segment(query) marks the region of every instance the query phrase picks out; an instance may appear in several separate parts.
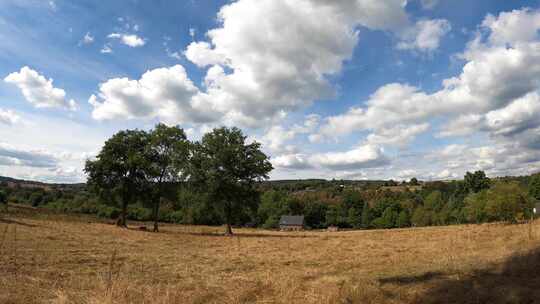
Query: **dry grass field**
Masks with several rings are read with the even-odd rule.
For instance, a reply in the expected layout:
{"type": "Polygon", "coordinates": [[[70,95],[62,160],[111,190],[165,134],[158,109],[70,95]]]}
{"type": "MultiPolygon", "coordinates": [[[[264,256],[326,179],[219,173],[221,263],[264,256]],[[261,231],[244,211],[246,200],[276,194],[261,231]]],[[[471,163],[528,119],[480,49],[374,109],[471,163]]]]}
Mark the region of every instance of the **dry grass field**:
{"type": "Polygon", "coordinates": [[[540,303],[540,223],[516,225],[484,225],[377,231],[285,233],[250,229],[236,229],[234,238],[221,236],[222,228],[164,225],[160,233],[142,232],[134,225],[127,231],[91,218],[59,215],[19,210],[0,216],[0,303],[540,303]]]}

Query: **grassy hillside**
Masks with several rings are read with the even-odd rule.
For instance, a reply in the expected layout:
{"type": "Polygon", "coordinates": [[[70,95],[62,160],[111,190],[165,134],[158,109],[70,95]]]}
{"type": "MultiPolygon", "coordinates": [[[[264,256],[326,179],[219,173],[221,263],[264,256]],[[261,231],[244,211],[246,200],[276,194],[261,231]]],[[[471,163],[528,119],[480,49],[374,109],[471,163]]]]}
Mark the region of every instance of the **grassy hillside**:
{"type": "Polygon", "coordinates": [[[128,231],[92,218],[52,214],[27,208],[13,208],[9,215],[0,216],[0,303],[489,303],[533,303],[540,298],[540,223],[515,225],[492,224],[427,228],[341,232],[309,232],[287,233],[239,228],[235,237],[220,236],[221,229],[216,227],[164,225],[161,233],[151,233],[139,230],[141,224],[133,223],[128,231]]]}

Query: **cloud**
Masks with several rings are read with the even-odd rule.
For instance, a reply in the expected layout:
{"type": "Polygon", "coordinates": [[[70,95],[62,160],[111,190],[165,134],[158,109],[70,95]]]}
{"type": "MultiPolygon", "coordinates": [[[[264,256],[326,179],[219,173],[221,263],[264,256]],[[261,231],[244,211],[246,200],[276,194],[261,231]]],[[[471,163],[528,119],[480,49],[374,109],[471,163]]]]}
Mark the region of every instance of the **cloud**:
{"type": "Polygon", "coordinates": [[[431,174],[431,178],[440,179],[453,178],[464,175],[466,171],[483,170],[492,176],[509,175],[516,175],[531,174],[537,172],[540,168],[540,155],[537,151],[524,147],[517,146],[511,143],[496,143],[489,145],[483,145],[473,146],[453,144],[433,151],[424,157],[431,163],[438,164],[442,167],[439,171],[452,173],[447,176],[442,176],[445,174],[431,174]]]}
{"type": "Polygon", "coordinates": [[[108,54],[113,52],[113,51],[110,45],[109,44],[105,44],[100,51],[100,53],[104,54],[108,54]]]}
{"type": "Polygon", "coordinates": [[[0,124],[11,125],[13,125],[19,122],[20,120],[20,116],[16,114],[13,110],[7,110],[0,108],[0,124]]]}
{"type": "Polygon", "coordinates": [[[66,93],[63,89],[55,88],[53,85],[53,79],[47,79],[36,71],[26,66],[20,69],[20,71],[9,74],[3,81],[16,85],[21,91],[26,100],[38,108],[63,108],[71,110],[77,110],[77,105],[73,99],[67,100],[66,97],[66,93]]]}
{"type": "Polygon", "coordinates": [[[296,147],[291,144],[287,145],[300,134],[308,134],[314,131],[319,124],[320,119],[319,115],[312,114],[306,116],[303,125],[295,124],[289,128],[284,128],[283,126],[277,125],[270,127],[260,140],[264,147],[275,153],[282,153],[286,152],[291,153],[295,151],[296,147]]]}
{"type": "Polygon", "coordinates": [[[516,143],[529,147],[540,147],[540,140],[532,140],[540,131],[538,113],[540,109],[538,94],[540,83],[540,41],[535,33],[540,29],[540,13],[527,9],[501,14],[497,17],[487,16],[475,38],[469,42],[465,50],[460,56],[464,61],[461,73],[457,76],[446,79],[441,83],[441,89],[432,93],[423,92],[419,88],[405,84],[395,83],[384,85],[371,95],[364,105],[353,107],[343,114],[328,117],[313,137],[326,138],[336,138],[356,132],[372,131],[367,137],[373,143],[398,146],[404,142],[410,142],[432,119],[442,119],[443,125],[438,136],[461,136],[481,132],[486,133],[497,143],[516,143]],[[518,33],[515,37],[508,32],[509,27],[518,33]],[[419,132],[408,132],[409,136],[402,136],[407,130],[415,130],[419,132]],[[413,126],[424,126],[417,130],[413,126]],[[537,26],[523,30],[527,26],[537,26]]]}
{"type": "Polygon", "coordinates": [[[420,3],[423,9],[427,10],[431,10],[435,8],[438,5],[439,1],[440,0],[420,0],[420,3]]]}
{"type": "Polygon", "coordinates": [[[199,92],[187,75],[185,70],[180,64],[169,68],[160,68],[148,71],[138,80],[131,80],[127,78],[113,78],[99,85],[99,93],[90,97],[89,102],[94,108],[92,114],[93,118],[99,120],[107,120],[120,118],[135,119],[146,119],[159,118],[166,121],[172,121],[177,123],[190,122],[202,123],[217,120],[211,115],[219,115],[212,110],[212,106],[199,99],[194,98],[199,92]]]}
{"type": "Polygon", "coordinates": [[[390,160],[384,153],[382,149],[375,145],[363,145],[348,151],[344,152],[315,153],[310,155],[299,153],[288,154],[282,155],[272,159],[274,166],[278,168],[289,169],[311,169],[328,170],[354,171],[358,170],[382,167],[390,164],[390,160]]]}
{"type": "Polygon", "coordinates": [[[309,159],[310,163],[314,164],[321,167],[334,170],[350,170],[372,168],[388,165],[390,161],[384,154],[382,149],[375,145],[364,145],[349,151],[343,152],[332,152],[312,155],[309,159]]]}
{"type": "Polygon", "coordinates": [[[92,36],[90,32],[87,32],[83,38],[79,43],[79,45],[88,44],[92,44],[94,42],[95,38],[96,37],[92,36]]]}
{"type": "Polygon", "coordinates": [[[123,44],[133,48],[140,47],[144,46],[146,44],[146,40],[145,39],[140,37],[135,34],[134,34],[113,33],[112,33],[108,35],[108,38],[113,39],[117,39],[123,44]]]}
{"type": "Polygon", "coordinates": [[[414,50],[422,52],[432,52],[438,49],[442,38],[444,36],[451,31],[451,23],[444,19],[436,19],[432,20],[420,20],[414,26],[407,29],[401,34],[401,40],[397,46],[398,49],[407,50],[414,50]]]}
{"type": "Polygon", "coordinates": [[[520,10],[515,10],[508,12],[501,12],[498,17],[490,14],[483,20],[482,27],[490,30],[489,41],[492,45],[504,45],[508,43],[514,44],[518,42],[529,42],[538,40],[538,30],[540,27],[540,12],[529,8],[525,8],[520,10]]]}
{"type": "Polygon", "coordinates": [[[350,1],[290,0],[240,0],[222,7],[217,17],[223,26],[208,31],[209,42],[204,41],[194,42],[187,47],[185,54],[188,59],[200,67],[214,66],[207,77],[212,79],[206,93],[221,110],[230,109],[229,120],[252,126],[261,125],[261,121],[270,121],[286,112],[308,106],[315,100],[335,97],[335,90],[326,77],[341,72],[343,61],[351,58],[354,48],[358,42],[358,33],[356,29],[359,25],[378,30],[396,30],[409,22],[401,0],[382,1],[366,0],[350,1]],[[282,24],[288,24],[285,31],[282,24]]]}
{"type": "Polygon", "coordinates": [[[325,124],[319,129],[319,135],[326,138],[335,138],[346,135],[359,130],[371,130],[376,132],[372,135],[372,140],[381,139],[380,141],[393,142],[387,138],[399,136],[399,133],[406,131],[410,134],[419,134],[426,130],[428,126],[423,123],[417,123],[423,121],[439,109],[439,104],[427,94],[412,86],[396,83],[391,83],[380,88],[373,94],[372,94],[367,102],[367,107],[353,107],[344,114],[328,117],[325,124]],[[417,126],[409,126],[411,124],[417,126]]]}
{"type": "Polygon", "coordinates": [[[407,125],[397,125],[393,127],[382,129],[378,131],[367,136],[367,142],[371,144],[385,145],[389,145],[396,146],[404,148],[420,134],[426,132],[430,127],[429,123],[421,123],[423,124],[407,125]]]}
{"type": "Polygon", "coordinates": [[[312,165],[308,161],[306,155],[300,154],[287,154],[289,155],[284,155],[276,157],[271,159],[272,164],[276,167],[287,169],[294,169],[298,170],[312,168],[312,165]]]}
{"type": "Polygon", "coordinates": [[[46,151],[42,150],[27,150],[15,147],[8,144],[0,142],[0,165],[7,166],[22,166],[26,167],[47,168],[56,168],[58,164],[58,159],[52,154],[46,151]]]}

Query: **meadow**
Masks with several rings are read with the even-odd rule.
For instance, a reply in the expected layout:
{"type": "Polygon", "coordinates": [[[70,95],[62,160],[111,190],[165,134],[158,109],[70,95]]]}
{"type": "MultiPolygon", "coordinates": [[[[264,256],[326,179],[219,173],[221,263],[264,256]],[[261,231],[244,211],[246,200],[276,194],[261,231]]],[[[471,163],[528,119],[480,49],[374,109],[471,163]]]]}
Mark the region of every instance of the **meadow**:
{"type": "Polygon", "coordinates": [[[35,209],[11,207],[10,214],[0,214],[0,303],[321,303],[540,303],[540,221],[529,224],[489,224],[382,230],[329,232],[321,231],[287,232],[240,228],[234,230],[235,236],[223,236],[223,227],[190,226],[163,224],[158,234],[140,230],[141,223],[130,223],[129,229],[123,229],[91,217],[56,214],[35,209]]]}

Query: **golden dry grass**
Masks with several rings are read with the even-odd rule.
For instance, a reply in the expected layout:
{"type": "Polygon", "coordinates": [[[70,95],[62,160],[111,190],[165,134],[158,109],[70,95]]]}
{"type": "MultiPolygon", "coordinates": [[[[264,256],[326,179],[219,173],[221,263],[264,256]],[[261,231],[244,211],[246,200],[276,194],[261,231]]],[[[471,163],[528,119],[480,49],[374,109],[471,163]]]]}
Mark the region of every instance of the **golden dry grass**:
{"type": "Polygon", "coordinates": [[[172,225],[163,225],[159,234],[134,229],[126,230],[88,218],[47,214],[16,213],[0,216],[0,303],[451,303],[534,303],[540,301],[540,221],[530,225],[487,225],[375,231],[333,232],[295,232],[287,233],[248,229],[236,229],[234,238],[221,236],[221,228],[172,225]]]}

